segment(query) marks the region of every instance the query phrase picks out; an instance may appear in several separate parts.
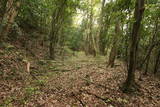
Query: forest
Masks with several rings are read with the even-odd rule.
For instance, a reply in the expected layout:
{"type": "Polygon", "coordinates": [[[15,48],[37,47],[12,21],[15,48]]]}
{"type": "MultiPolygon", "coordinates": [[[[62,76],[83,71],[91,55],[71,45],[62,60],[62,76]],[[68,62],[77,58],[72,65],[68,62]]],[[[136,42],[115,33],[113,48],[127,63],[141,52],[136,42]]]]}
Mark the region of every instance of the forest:
{"type": "Polygon", "coordinates": [[[160,107],[160,0],[0,0],[0,107],[160,107]]]}

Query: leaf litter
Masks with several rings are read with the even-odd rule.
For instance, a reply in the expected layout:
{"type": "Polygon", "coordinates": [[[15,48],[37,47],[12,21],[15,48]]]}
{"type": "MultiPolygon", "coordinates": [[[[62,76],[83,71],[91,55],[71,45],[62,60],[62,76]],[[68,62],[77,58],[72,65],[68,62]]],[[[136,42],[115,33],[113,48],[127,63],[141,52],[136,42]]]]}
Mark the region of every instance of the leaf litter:
{"type": "Polygon", "coordinates": [[[150,76],[144,76],[142,81],[137,80],[139,75],[140,75],[139,71],[136,72],[137,82],[140,86],[140,92],[135,93],[131,95],[123,93],[120,89],[120,87],[125,80],[126,76],[125,64],[119,61],[116,61],[117,66],[113,68],[106,68],[106,64],[104,60],[100,61],[96,60],[92,58],[90,60],[76,61],[68,61],[53,63],[49,64],[41,65],[38,70],[43,74],[41,75],[37,75],[37,80],[33,78],[30,78],[24,82],[20,81],[1,81],[0,94],[0,106],[5,106],[22,107],[20,106],[29,107],[34,107],[32,106],[39,107],[133,107],[137,106],[142,107],[156,107],[160,106],[160,86],[159,81],[157,78],[150,76]]]}

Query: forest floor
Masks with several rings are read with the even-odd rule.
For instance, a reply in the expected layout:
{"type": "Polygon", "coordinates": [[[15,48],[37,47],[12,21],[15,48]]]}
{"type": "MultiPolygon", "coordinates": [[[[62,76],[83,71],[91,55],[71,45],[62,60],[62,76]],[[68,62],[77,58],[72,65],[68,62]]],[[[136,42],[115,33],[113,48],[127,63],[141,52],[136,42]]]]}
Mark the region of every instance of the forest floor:
{"type": "Polygon", "coordinates": [[[39,61],[33,60],[31,62],[31,73],[26,75],[21,78],[15,79],[16,78],[8,79],[4,79],[0,80],[0,107],[160,107],[160,80],[150,75],[148,76],[144,76],[141,81],[138,80],[139,72],[137,71],[136,77],[137,77],[136,81],[140,86],[140,91],[133,94],[124,94],[119,88],[125,80],[126,76],[125,64],[120,61],[116,61],[115,68],[106,68],[105,57],[91,58],[93,57],[87,57],[81,54],[80,56],[72,58],[68,60],[62,61],[53,61],[43,60],[39,61]]]}

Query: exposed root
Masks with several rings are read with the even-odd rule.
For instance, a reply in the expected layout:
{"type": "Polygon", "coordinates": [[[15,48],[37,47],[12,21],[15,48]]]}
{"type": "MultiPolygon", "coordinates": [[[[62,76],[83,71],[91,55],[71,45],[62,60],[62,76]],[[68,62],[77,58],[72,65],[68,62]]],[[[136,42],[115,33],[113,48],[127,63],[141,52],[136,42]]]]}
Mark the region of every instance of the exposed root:
{"type": "Polygon", "coordinates": [[[134,82],[130,84],[129,84],[125,82],[126,83],[123,83],[122,87],[119,88],[125,93],[131,94],[132,93],[139,92],[140,90],[139,91],[140,85],[135,82],[134,82]]]}

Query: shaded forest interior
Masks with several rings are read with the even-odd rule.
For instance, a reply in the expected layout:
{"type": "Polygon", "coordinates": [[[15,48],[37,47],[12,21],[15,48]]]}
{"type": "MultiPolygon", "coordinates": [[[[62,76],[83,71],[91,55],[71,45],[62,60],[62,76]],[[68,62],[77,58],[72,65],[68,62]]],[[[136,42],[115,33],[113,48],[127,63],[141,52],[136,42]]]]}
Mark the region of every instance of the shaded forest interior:
{"type": "Polygon", "coordinates": [[[160,106],[160,0],[0,0],[0,107],[83,107],[156,107],[160,106]]]}

